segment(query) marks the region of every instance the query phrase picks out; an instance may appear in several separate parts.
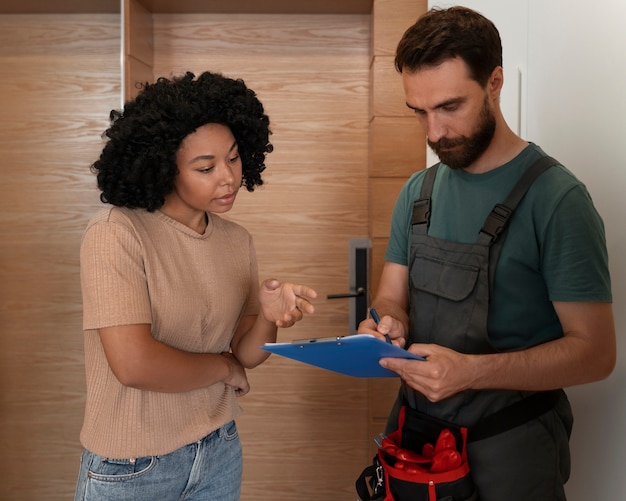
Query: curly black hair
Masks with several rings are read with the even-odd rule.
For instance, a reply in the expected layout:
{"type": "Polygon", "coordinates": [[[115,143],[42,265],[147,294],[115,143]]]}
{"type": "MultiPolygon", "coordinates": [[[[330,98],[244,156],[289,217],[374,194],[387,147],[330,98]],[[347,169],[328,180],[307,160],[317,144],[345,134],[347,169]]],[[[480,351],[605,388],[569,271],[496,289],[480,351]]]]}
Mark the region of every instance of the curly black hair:
{"type": "Polygon", "coordinates": [[[190,71],[183,75],[169,79],[161,77],[154,83],[147,83],[135,99],[126,103],[122,111],[114,110],[110,112],[110,127],[103,133],[107,141],[99,158],[91,167],[97,178],[101,201],[120,207],[142,208],[152,212],[164,205],[165,196],[173,191],[175,178],[177,174],[176,153],[183,139],[205,124],[218,123],[229,127],[237,141],[243,169],[242,185],[249,191],[264,183],[260,175],[265,169],[265,156],[274,149],[270,141],[269,119],[255,93],[240,79],[231,79],[218,73],[204,72],[197,77],[190,71]]]}

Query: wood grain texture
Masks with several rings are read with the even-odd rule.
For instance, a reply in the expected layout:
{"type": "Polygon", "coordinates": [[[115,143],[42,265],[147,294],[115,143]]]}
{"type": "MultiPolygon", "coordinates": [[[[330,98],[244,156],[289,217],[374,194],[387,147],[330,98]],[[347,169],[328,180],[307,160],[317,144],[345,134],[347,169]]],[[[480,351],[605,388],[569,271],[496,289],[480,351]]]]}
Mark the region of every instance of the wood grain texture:
{"type": "MultiPolygon", "coordinates": [[[[395,47],[408,26],[427,9],[427,2],[423,0],[374,0],[372,16],[372,51],[373,57],[370,79],[371,120],[370,125],[369,210],[370,235],[372,239],[372,294],[376,293],[379,283],[379,278],[385,263],[384,257],[388,241],[391,216],[397,195],[408,177],[416,171],[425,168],[425,135],[412,113],[405,105],[401,79],[394,66],[395,47]]],[[[368,437],[374,437],[385,429],[388,414],[397,394],[399,379],[368,380],[368,437]]],[[[373,456],[377,449],[371,439],[368,443],[369,457],[373,456]]]]}
{"type": "Polygon", "coordinates": [[[120,0],[60,0],[22,0],[18,2],[14,0],[0,0],[0,14],[31,14],[35,13],[42,14],[71,14],[100,13],[119,14],[120,10],[120,0]]]}
{"type": "MultiPolygon", "coordinates": [[[[78,466],[78,435],[83,415],[84,385],[78,255],[81,234],[91,214],[101,206],[89,166],[102,149],[101,134],[108,125],[108,113],[120,104],[120,14],[87,15],[0,14],[0,64],[10,77],[0,80],[0,227],[4,236],[0,244],[0,437],[4,453],[0,459],[0,500],[71,500],[78,466]]],[[[368,237],[368,188],[371,44],[369,13],[340,15],[154,14],[154,75],[209,69],[245,79],[262,100],[272,121],[274,152],[268,158],[266,184],[252,193],[242,192],[230,217],[247,227],[255,238],[262,276],[309,283],[319,291],[315,316],[278,335],[281,340],[347,333],[347,301],[327,301],[326,294],[345,291],[348,283],[348,239],[368,237]]],[[[245,456],[243,500],[291,501],[323,498],[340,501],[354,499],[354,480],[371,457],[372,432],[379,429],[381,410],[372,408],[372,392],[366,381],[340,376],[274,356],[249,374],[253,391],[242,400],[245,415],[239,420],[245,456]]],[[[373,236],[375,257],[384,254],[385,237],[373,236]]],[[[85,7],[85,3],[61,1],[54,4],[58,9],[85,7]]],[[[98,8],[112,8],[113,2],[102,2],[98,8]]],[[[39,2],[40,9],[50,8],[51,2],[39,2]]],[[[384,194],[394,200],[393,186],[384,194]]],[[[19,3],[25,12],[32,2],[19,3]]]]}
{"type": "Polygon", "coordinates": [[[126,56],[131,56],[152,68],[154,57],[153,25],[152,16],[152,12],[148,10],[137,0],[124,0],[124,12],[125,20],[123,28],[124,32],[124,52],[126,56]]]}
{"type": "Polygon", "coordinates": [[[384,258],[387,247],[388,241],[387,237],[372,238],[371,259],[371,280],[370,285],[372,297],[375,297],[378,289],[379,280],[384,266],[384,258]]]}
{"type": "MultiPolygon", "coordinates": [[[[348,333],[348,300],[325,300],[327,294],[348,290],[348,239],[367,237],[367,214],[369,17],[360,15],[212,15],[154,14],[155,77],[208,70],[243,79],[258,94],[270,118],[274,151],[268,156],[264,184],[252,193],[242,192],[228,217],[245,226],[254,236],[262,278],[274,276],[286,280],[308,283],[319,292],[315,315],[289,329],[279,331],[279,340],[340,335],[348,333]]],[[[244,474],[242,500],[279,501],[330,499],[347,500],[354,499],[354,482],[367,460],[367,380],[352,379],[275,356],[249,374],[252,390],[241,402],[245,412],[238,422],[244,450],[244,474]]]]}
{"type": "Polygon", "coordinates": [[[138,95],[144,84],[154,80],[153,71],[154,58],[153,15],[137,0],[123,0],[122,7],[124,12],[122,29],[124,34],[123,41],[123,61],[124,69],[123,82],[124,86],[123,90],[124,102],[134,99],[138,95]]]}
{"type": "Polygon", "coordinates": [[[88,219],[99,204],[94,178],[89,169],[102,147],[100,135],[108,123],[108,112],[119,104],[119,14],[0,16],[0,64],[6,77],[0,80],[0,152],[0,226],[3,237],[0,241],[0,429],[0,500],[67,500],[73,497],[81,447],[78,441],[84,406],[84,380],[81,305],[78,268],[78,251],[81,235],[88,219]]]}
{"type": "Polygon", "coordinates": [[[197,13],[228,13],[283,14],[370,14],[372,7],[372,0],[343,0],[339,2],[334,0],[244,0],[140,0],[152,12],[164,13],[190,12],[197,13]]]}
{"type": "Polygon", "coordinates": [[[393,57],[389,56],[374,56],[372,67],[372,117],[408,117],[413,116],[413,111],[407,107],[404,94],[401,75],[395,70],[393,57]]]}
{"type": "Polygon", "coordinates": [[[395,56],[396,47],[406,29],[413,24],[422,13],[426,11],[428,2],[425,0],[374,0],[372,12],[372,36],[373,54],[380,56],[395,56]]]}
{"type": "Polygon", "coordinates": [[[385,431],[387,424],[389,414],[392,409],[400,387],[400,378],[379,378],[368,380],[368,439],[367,443],[368,449],[368,457],[373,457],[377,449],[374,438],[385,431]]]}
{"type": "Polygon", "coordinates": [[[369,187],[369,209],[370,215],[369,219],[370,229],[370,235],[374,238],[385,238],[389,237],[391,216],[395,202],[400,191],[406,180],[402,178],[370,178],[369,187]]]}
{"type": "Polygon", "coordinates": [[[425,132],[415,117],[387,117],[381,116],[372,118],[370,126],[370,168],[369,173],[370,177],[398,177],[406,179],[416,171],[424,169],[426,162],[426,153],[425,132]]]}
{"type": "Polygon", "coordinates": [[[127,101],[136,97],[143,87],[145,83],[150,83],[154,81],[153,68],[132,56],[128,54],[125,58],[124,91],[124,100],[127,101]]]}
{"type": "MultiPolygon", "coordinates": [[[[140,0],[145,7],[152,12],[234,13],[238,14],[243,12],[256,13],[308,14],[370,14],[372,7],[372,0],[343,0],[339,2],[334,0],[177,0],[140,0]]],[[[18,3],[13,0],[0,0],[0,14],[33,13],[53,14],[58,13],[119,13],[120,7],[120,0],[22,0],[18,3]]]]}

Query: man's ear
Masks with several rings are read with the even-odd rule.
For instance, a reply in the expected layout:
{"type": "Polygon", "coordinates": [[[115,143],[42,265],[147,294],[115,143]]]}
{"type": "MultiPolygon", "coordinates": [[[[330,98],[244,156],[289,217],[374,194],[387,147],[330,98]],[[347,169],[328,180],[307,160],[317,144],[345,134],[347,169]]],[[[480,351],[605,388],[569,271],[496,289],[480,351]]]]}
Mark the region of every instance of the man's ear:
{"type": "Polygon", "coordinates": [[[501,66],[497,66],[492,72],[489,78],[487,85],[487,90],[489,94],[495,101],[499,100],[499,96],[503,86],[504,82],[503,68],[501,66]]]}

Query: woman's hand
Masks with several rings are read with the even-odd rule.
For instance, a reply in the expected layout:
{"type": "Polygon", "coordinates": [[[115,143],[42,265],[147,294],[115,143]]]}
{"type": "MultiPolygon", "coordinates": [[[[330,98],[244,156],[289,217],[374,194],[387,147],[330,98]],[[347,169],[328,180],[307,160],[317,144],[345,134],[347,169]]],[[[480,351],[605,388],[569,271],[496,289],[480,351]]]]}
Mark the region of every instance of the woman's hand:
{"type": "Polygon", "coordinates": [[[290,327],[298,321],[302,319],[304,313],[313,314],[314,308],[309,300],[317,297],[316,291],[311,288],[301,284],[283,283],[275,279],[268,279],[263,282],[260,288],[259,298],[263,317],[268,321],[273,323],[278,327],[285,328],[290,327]]]}
{"type": "Polygon", "coordinates": [[[229,376],[223,380],[225,384],[234,388],[235,394],[239,397],[248,393],[250,389],[245,370],[241,364],[232,353],[223,353],[222,356],[226,358],[229,371],[229,376]]]}

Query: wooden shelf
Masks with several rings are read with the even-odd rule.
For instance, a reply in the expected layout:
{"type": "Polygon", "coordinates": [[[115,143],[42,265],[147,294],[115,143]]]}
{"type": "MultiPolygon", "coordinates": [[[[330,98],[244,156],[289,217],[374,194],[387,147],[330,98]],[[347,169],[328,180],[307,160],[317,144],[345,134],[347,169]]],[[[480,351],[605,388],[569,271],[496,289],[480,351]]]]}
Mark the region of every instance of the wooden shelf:
{"type": "Polygon", "coordinates": [[[81,13],[120,13],[120,0],[59,0],[55,1],[45,0],[22,0],[17,2],[13,0],[0,0],[0,14],[58,14],[81,13]]]}
{"type": "Polygon", "coordinates": [[[284,13],[305,14],[367,14],[371,12],[373,0],[239,0],[139,0],[149,11],[156,13],[269,13],[280,14],[284,13]]]}
{"type": "MultiPolygon", "coordinates": [[[[274,14],[371,14],[373,0],[217,0],[140,0],[141,4],[149,11],[155,13],[242,13],[257,14],[261,13],[274,14]]],[[[39,14],[62,13],[120,13],[120,0],[23,0],[19,2],[12,0],[0,0],[0,14],[39,14]]]]}

